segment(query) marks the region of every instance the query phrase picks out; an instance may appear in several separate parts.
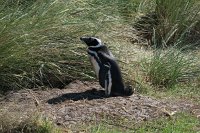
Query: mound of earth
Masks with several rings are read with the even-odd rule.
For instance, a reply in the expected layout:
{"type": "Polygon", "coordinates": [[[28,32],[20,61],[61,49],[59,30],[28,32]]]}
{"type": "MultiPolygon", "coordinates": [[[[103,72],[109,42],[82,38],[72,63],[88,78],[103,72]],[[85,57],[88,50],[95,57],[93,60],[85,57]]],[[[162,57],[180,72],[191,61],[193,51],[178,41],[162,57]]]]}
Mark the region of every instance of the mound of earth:
{"type": "Polygon", "coordinates": [[[36,90],[21,90],[17,92],[11,92],[3,98],[0,102],[1,108],[6,111],[13,112],[21,112],[22,116],[33,113],[38,112],[42,113],[46,117],[47,117],[55,122],[56,124],[67,127],[71,125],[75,125],[77,124],[100,120],[103,117],[110,116],[107,118],[124,118],[128,120],[133,120],[137,122],[143,121],[162,116],[167,115],[169,116],[176,112],[183,111],[189,111],[196,106],[191,103],[184,101],[177,101],[159,100],[147,96],[143,96],[139,94],[134,94],[128,97],[113,97],[105,98],[104,92],[96,82],[90,82],[74,81],[68,85],[63,89],[36,90]]]}

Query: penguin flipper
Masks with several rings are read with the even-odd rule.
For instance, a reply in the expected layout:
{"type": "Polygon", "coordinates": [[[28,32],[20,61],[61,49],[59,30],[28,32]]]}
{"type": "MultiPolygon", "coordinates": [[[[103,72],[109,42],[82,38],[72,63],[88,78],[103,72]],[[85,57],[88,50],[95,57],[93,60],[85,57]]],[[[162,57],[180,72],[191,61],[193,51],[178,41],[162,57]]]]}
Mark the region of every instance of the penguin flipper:
{"type": "Polygon", "coordinates": [[[106,64],[105,67],[107,71],[106,75],[105,76],[105,92],[106,96],[109,96],[111,94],[112,82],[111,74],[110,69],[110,65],[109,62],[107,66],[106,64]]]}
{"type": "Polygon", "coordinates": [[[99,51],[98,53],[102,58],[103,56],[103,58],[105,61],[110,60],[115,60],[114,56],[113,55],[109,55],[101,51],[99,51]]]}
{"type": "Polygon", "coordinates": [[[101,87],[105,88],[105,82],[106,76],[108,72],[109,69],[107,65],[105,67],[104,63],[103,65],[101,65],[99,72],[99,82],[101,86],[101,87]]]}
{"type": "Polygon", "coordinates": [[[110,95],[111,91],[112,84],[111,77],[110,69],[110,65],[111,64],[107,63],[103,65],[102,66],[100,69],[99,75],[99,79],[100,85],[105,89],[105,93],[108,97],[110,95]]]}

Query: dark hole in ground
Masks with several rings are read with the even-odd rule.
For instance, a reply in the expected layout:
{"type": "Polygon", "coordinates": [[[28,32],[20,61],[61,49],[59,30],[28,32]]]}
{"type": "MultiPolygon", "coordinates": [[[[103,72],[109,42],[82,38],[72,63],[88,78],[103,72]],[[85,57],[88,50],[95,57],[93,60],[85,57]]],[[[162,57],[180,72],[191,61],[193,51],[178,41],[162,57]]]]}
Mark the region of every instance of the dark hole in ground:
{"type": "Polygon", "coordinates": [[[58,104],[67,100],[71,100],[75,101],[87,99],[87,100],[100,99],[107,98],[106,94],[105,96],[105,91],[103,90],[97,90],[93,88],[92,90],[88,90],[84,92],[72,93],[63,94],[63,95],[53,98],[48,100],[47,103],[52,104],[58,104]]]}

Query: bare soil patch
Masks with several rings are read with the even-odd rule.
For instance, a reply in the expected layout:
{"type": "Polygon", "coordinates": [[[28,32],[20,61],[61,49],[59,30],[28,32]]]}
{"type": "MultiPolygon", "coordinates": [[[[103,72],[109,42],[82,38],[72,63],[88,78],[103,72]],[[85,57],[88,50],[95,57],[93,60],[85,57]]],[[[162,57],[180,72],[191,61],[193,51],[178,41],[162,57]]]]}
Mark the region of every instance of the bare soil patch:
{"type": "Polygon", "coordinates": [[[177,101],[165,100],[156,99],[151,97],[145,96],[138,94],[134,94],[128,97],[105,97],[104,92],[100,87],[97,82],[90,82],[74,81],[68,85],[63,89],[59,89],[39,90],[21,90],[17,92],[11,92],[0,100],[1,111],[16,112],[21,112],[22,116],[26,116],[29,114],[33,114],[36,112],[42,113],[43,116],[48,118],[52,120],[58,125],[66,127],[73,125],[95,121],[101,120],[107,116],[111,116],[107,118],[124,118],[132,121],[139,122],[163,116],[169,116],[173,113],[177,112],[188,111],[192,112],[195,108],[196,113],[195,114],[199,113],[199,106],[195,105],[188,101],[181,100],[177,101]]]}

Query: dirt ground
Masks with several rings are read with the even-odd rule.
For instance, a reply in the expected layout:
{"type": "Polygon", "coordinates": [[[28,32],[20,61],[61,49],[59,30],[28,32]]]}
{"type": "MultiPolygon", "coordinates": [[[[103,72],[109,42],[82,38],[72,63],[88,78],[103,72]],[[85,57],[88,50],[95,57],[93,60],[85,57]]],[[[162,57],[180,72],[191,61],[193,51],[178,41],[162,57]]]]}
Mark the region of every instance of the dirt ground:
{"type": "Polygon", "coordinates": [[[128,120],[132,120],[138,122],[145,121],[153,118],[172,115],[177,112],[188,111],[192,112],[196,115],[200,115],[200,106],[195,105],[191,102],[182,100],[177,101],[173,101],[168,99],[162,100],[140,95],[141,94],[134,94],[128,97],[112,97],[106,98],[104,94],[104,90],[101,89],[97,82],[89,82],[75,81],[67,85],[64,89],[60,89],[38,90],[21,90],[17,92],[11,92],[0,100],[0,105],[2,110],[12,112],[21,112],[23,117],[31,113],[40,112],[45,116],[52,120],[58,125],[66,127],[77,124],[90,122],[93,121],[97,121],[105,117],[110,116],[107,118],[124,118],[128,120]]]}

